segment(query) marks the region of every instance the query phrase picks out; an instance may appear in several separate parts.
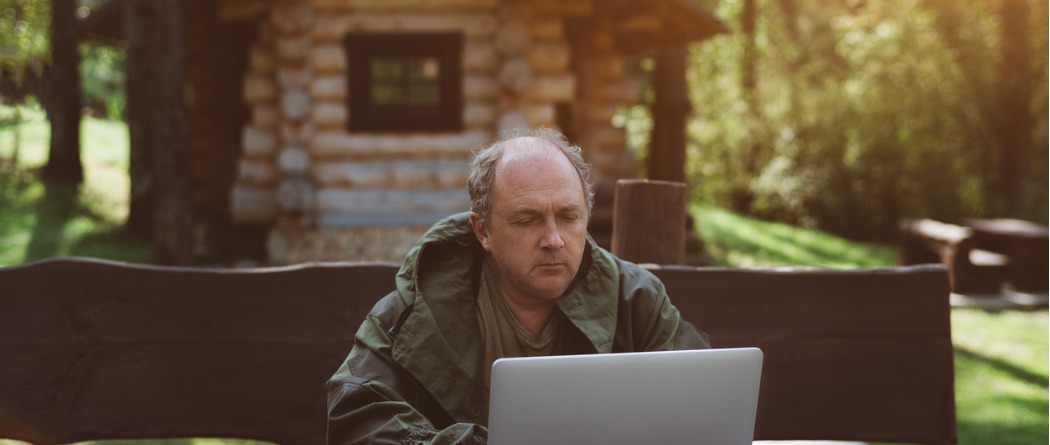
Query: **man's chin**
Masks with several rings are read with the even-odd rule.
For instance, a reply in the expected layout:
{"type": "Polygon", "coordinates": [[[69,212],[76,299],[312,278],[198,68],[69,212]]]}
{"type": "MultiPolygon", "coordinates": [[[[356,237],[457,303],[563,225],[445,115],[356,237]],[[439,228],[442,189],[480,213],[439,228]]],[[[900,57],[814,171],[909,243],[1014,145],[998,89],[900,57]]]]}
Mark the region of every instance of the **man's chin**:
{"type": "Polygon", "coordinates": [[[546,278],[548,279],[536,282],[537,286],[531,286],[533,298],[545,300],[554,300],[562,296],[568,288],[569,282],[568,280],[546,278]]]}

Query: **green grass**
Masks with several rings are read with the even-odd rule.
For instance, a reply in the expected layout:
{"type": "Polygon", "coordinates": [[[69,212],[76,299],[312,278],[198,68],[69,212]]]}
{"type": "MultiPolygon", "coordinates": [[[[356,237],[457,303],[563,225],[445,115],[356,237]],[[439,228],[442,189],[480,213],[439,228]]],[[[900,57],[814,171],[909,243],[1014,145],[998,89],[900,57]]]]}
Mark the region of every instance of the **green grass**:
{"type": "MultiPolygon", "coordinates": [[[[957,308],[952,311],[952,335],[955,348],[954,363],[959,444],[993,444],[1044,445],[1048,443],[1049,414],[1048,395],[1048,353],[1050,349],[1050,333],[1047,310],[990,312],[974,309],[957,308]]],[[[896,260],[894,247],[857,243],[822,233],[781,224],[755,220],[712,206],[696,205],[691,208],[701,238],[714,265],[741,266],[798,265],[844,268],[892,266],[896,260]]]]}
{"type": "Polygon", "coordinates": [[[961,444],[1033,444],[1044,445],[1048,443],[1048,335],[1048,319],[1046,311],[989,313],[972,309],[954,309],[952,315],[953,341],[955,345],[956,396],[958,429],[961,444]]]}
{"type": "Polygon", "coordinates": [[[78,255],[136,262],[149,262],[151,255],[149,245],[121,231],[121,226],[126,217],[129,186],[127,174],[128,156],[127,128],[123,123],[87,118],[82,122],[81,150],[86,182],[78,189],[48,184],[39,180],[37,173],[47,160],[49,137],[49,126],[41,109],[30,107],[0,107],[0,121],[8,123],[0,126],[0,266],[23,263],[53,256],[78,255]],[[9,124],[17,115],[22,123],[17,125],[9,124]]]}
{"type": "Polygon", "coordinates": [[[704,241],[707,252],[715,265],[737,267],[762,266],[802,265],[835,268],[856,268],[892,266],[896,259],[896,250],[891,246],[865,244],[854,242],[817,231],[802,229],[785,224],[760,221],[742,216],[714,206],[697,204],[692,206],[691,211],[695,219],[699,237],[704,241]]]}

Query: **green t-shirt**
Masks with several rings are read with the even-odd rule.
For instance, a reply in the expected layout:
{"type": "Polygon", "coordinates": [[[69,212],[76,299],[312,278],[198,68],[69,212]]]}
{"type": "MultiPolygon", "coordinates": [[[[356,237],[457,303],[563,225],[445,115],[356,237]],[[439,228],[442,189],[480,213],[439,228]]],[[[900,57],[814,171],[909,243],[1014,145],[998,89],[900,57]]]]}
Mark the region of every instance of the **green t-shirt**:
{"type": "Polygon", "coordinates": [[[481,282],[479,288],[479,294],[476,301],[476,314],[481,334],[481,344],[483,356],[481,373],[483,389],[482,423],[487,425],[487,418],[492,362],[501,358],[554,355],[560,353],[555,348],[563,342],[558,341],[566,321],[560,310],[555,310],[551,319],[545,327],[538,338],[534,338],[516,318],[507,306],[501,289],[498,269],[487,257],[482,266],[481,282]]]}

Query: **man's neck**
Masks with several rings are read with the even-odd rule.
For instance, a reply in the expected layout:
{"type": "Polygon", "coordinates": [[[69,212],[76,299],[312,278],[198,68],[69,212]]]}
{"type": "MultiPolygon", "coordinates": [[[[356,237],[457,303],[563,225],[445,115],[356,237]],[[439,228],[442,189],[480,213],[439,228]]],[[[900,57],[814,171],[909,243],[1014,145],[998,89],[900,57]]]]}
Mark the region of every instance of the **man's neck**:
{"type": "Polygon", "coordinates": [[[497,264],[490,257],[486,256],[484,265],[487,275],[487,280],[496,285],[494,291],[501,296],[503,302],[517,322],[526,329],[533,339],[539,338],[545,328],[553,317],[557,307],[556,301],[546,301],[534,299],[515,292],[514,288],[506,281],[497,264]]]}
{"type": "Polygon", "coordinates": [[[546,301],[540,302],[519,298],[514,298],[505,291],[503,292],[503,300],[512,314],[521,326],[525,328],[534,339],[539,338],[541,334],[552,318],[557,308],[556,301],[546,301]]]}

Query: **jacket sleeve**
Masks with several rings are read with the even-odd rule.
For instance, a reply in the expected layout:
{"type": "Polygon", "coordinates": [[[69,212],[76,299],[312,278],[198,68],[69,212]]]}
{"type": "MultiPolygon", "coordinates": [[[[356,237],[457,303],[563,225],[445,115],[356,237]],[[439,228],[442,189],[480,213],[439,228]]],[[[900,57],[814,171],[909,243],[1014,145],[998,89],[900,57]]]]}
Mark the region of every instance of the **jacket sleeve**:
{"type": "Polygon", "coordinates": [[[480,425],[454,422],[429,393],[410,375],[389,357],[391,338],[387,331],[396,321],[398,316],[388,317],[390,312],[400,312],[394,303],[400,302],[400,296],[395,294],[381,300],[359,329],[354,347],[347,359],[327,384],[328,408],[327,445],[369,444],[486,444],[488,431],[480,425]]]}

